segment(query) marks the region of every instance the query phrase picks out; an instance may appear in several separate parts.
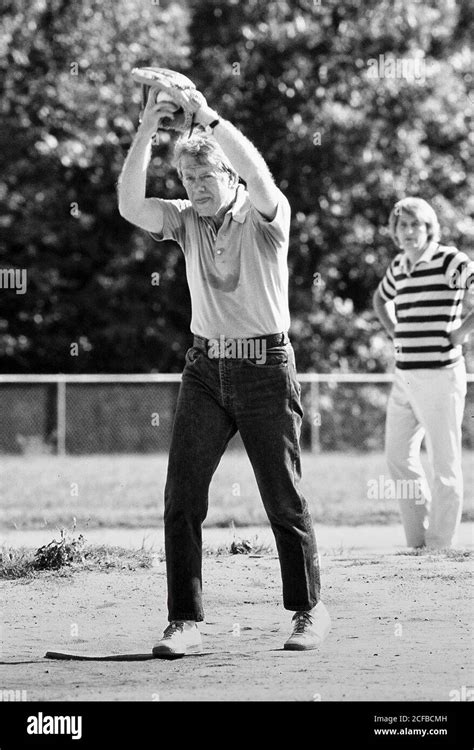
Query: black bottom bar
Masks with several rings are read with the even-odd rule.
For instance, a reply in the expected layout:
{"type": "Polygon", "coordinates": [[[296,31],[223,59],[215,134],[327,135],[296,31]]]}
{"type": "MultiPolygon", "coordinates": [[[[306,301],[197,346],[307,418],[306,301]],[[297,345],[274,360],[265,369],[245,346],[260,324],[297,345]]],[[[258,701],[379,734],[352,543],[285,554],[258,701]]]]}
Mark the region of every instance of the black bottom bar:
{"type": "Polygon", "coordinates": [[[224,748],[234,739],[246,747],[255,746],[255,730],[262,729],[267,745],[276,731],[281,741],[283,729],[287,732],[289,741],[302,739],[313,747],[347,747],[380,748],[387,747],[472,749],[474,745],[470,702],[451,703],[379,702],[288,702],[284,703],[248,702],[197,703],[156,701],[147,703],[117,702],[49,702],[0,702],[0,750],[41,747],[96,748],[101,740],[107,743],[106,747],[124,747],[133,742],[133,747],[152,747],[170,740],[182,748],[188,738],[194,744],[218,744],[224,748]]]}

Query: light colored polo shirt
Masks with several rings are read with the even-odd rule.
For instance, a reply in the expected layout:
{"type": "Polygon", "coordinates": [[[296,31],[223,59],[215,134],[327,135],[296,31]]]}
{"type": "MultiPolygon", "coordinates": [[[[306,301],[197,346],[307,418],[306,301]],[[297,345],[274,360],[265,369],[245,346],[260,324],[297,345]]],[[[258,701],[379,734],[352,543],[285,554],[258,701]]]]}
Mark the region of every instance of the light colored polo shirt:
{"type": "Polygon", "coordinates": [[[185,258],[187,279],[190,291],[192,311],[191,332],[208,339],[223,336],[230,338],[245,338],[288,331],[290,324],[288,301],[288,271],[287,260],[291,210],[287,199],[281,192],[275,217],[271,222],[265,219],[250,202],[248,192],[239,184],[236,193],[236,199],[225,215],[217,234],[210,217],[200,217],[189,200],[159,200],[164,213],[164,223],[162,233],[150,233],[155,241],[174,240],[182,247],[185,258]]]}
{"type": "Polygon", "coordinates": [[[451,367],[462,358],[462,346],[453,347],[450,341],[450,333],[460,325],[463,298],[474,277],[474,264],[465,253],[459,251],[454,247],[442,246],[432,241],[412,267],[406,253],[400,253],[394,258],[378,288],[383,301],[393,300],[395,305],[396,321],[394,336],[396,367],[400,369],[417,369],[451,367]]]}

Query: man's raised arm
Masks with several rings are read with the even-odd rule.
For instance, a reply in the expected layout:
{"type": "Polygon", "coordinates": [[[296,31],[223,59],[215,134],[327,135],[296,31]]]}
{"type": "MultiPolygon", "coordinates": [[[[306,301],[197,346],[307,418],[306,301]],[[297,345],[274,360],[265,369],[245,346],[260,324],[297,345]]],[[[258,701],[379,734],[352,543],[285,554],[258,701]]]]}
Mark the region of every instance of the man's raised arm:
{"type": "Polygon", "coordinates": [[[246,183],[250,201],[255,208],[268,220],[272,220],[275,216],[281,193],[275,184],[269,169],[264,159],[257,149],[233,124],[219,116],[216,111],[210,108],[202,96],[202,103],[195,113],[196,121],[206,127],[218,119],[218,123],[213,129],[213,134],[216,140],[228,158],[235,170],[246,183]]]}
{"type": "Polygon", "coordinates": [[[280,193],[274,182],[266,162],[253,144],[233,125],[228,121],[220,119],[219,123],[214,129],[214,136],[235,169],[246,183],[250,201],[259,212],[268,220],[272,220],[276,214],[280,193]]]}
{"type": "Polygon", "coordinates": [[[131,223],[148,231],[160,233],[163,227],[163,213],[159,198],[145,198],[146,190],[146,176],[151,154],[151,141],[161,118],[169,115],[170,111],[166,103],[154,104],[154,97],[150,95],[138,130],[124,164],[118,183],[118,205],[120,214],[131,223]]]}

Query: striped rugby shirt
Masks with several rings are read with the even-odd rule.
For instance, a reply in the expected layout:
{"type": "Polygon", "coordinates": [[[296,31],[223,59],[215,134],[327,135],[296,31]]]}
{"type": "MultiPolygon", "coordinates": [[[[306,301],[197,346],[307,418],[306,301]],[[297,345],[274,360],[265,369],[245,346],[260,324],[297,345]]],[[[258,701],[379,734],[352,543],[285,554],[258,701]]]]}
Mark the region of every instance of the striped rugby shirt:
{"type": "Polygon", "coordinates": [[[393,300],[395,305],[396,323],[394,337],[396,367],[400,369],[418,369],[448,367],[453,365],[462,358],[462,346],[453,347],[448,335],[460,325],[464,293],[474,281],[474,264],[465,253],[459,251],[454,247],[442,246],[433,241],[412,267],[406,254],[401,252],[394,258],[378,287],[379,294],[385,302],[393,300]]]}

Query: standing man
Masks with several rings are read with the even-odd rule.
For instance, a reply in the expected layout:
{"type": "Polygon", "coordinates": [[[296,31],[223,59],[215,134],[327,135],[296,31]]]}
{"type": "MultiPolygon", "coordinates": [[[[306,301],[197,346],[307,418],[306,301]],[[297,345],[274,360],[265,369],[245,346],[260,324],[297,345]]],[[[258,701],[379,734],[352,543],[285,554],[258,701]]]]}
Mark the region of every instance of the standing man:
{"type": "Polygon", "coordinates": [[[465,292],[474,279],[474,265],[465,254],[455,248],[438,244],[440,231],[437,215],[424,199],[408,197],[401,200],[394,206],[389,219],[389,233],[401,251],[393,260],[374,295],[374,309],[395,345],[396,367],[393,388],[388,402],[386,428],[386,455],[391,477],[397,487],[408,482],[413,489],[408,498],[399,496],[399,503],[408,546],[440,548],[449,547],[455,542],[462,511],[463,493],[461,429],[466,391],[466,374],[462,345],[474,327],[474,316],[472,311],[461,321],[462,303],[465,292]],[[432,481],[428,483],[420,458],[421,442],[426,438],[432,481]]]}
{"type": "Polygon", "coordinates": [[[261,497],[275,537],[281,568],[284,608],[294,612],[292,633],[284,645],[285,649],[302,650],[318,648],[330,630],[330,617],[320,598],[320,574],[316,542],[307,503],[297,486],[301,474],[299,440],[302,412],[293,351],[287,335],[289,326],[287,257],[290,221],[290,204],[275,184],[262,156],[243,134],[209,107],[201,93],[180,94],[180,105],[191,111],[201,132],[177,141],[174,161],[189,200],[169,200],[145,197],[145,183],[153,136],[163,119],[172,117],[177,108],[167,102],[157,104],[152,91],[119,180],[119,211],[125,219],[151,233],[155,241],[174,239],[183,249],[191,297],[193,345],[187,352],[172,434],[165,494],[165,544],[167,571],[169,624],[153,651],[155,657],[171,657],[200,649],[202,642],[197,623],[204,619],[202,600],[202,525],[207,513],[209,484],[231,437],[239,431],[254,471],[261,497]]]}

